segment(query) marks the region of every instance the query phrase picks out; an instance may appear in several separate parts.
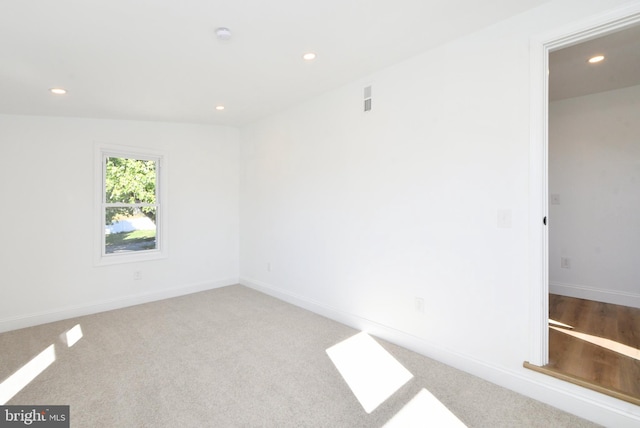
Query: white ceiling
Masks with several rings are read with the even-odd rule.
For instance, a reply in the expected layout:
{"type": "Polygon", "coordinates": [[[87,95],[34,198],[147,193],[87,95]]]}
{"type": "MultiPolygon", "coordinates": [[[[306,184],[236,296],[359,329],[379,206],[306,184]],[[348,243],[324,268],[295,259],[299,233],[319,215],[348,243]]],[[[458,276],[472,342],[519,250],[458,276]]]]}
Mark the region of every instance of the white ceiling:
{"type": "Polygon", "coordinates": [[[493,0],[489,3],[472,0],[225,0],[3,0],[0,20],[0,113],[185,122],[240,126],[412,56],[430,48],[541,4],[548,0],[493,0]],[[221,26],[229,27],[234,35],[228,43],[215,40],[214,29],[221,26]],[[66,96],[52,96],[47,89],[60,86],[69,90],[66,96]],[[306,51],[315,51],[318,56],[314,62],[306,63],[300,58],[306,51]],[[217,103],[226,105],[225,112],[215,112],[217,103]]]}
{"type": "Polygon", "coordinates": [[[640,24],[632,27],[550,53],[549,58],[549,97],[550,101],[558,100],[633,86],[640,85],[640,24]],[[605,60],[596,64],[589,64],[588,59],[596,55],[605,55],[605,60]]]}

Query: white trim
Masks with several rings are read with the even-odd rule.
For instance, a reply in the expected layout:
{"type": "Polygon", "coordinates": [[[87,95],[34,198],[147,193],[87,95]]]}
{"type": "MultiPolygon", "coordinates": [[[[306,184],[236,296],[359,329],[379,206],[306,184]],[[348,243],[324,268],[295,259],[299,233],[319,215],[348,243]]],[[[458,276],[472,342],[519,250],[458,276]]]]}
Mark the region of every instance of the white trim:
{"type": "Polygon", "coordinates": [[[117,264],[155,260],[167,258],[169,254],[168,201],[168,157],[165,152],[146,148],[100,143],[94,143],[94,181],[95,185],[94,190],[95,212],[96,219],[94,223],[94,266],[105,266],[117,264]],[[157,249],[127,253],[109,254],[104,254],[104,241],[105,237],[104,224],[104,205],[102,200],[104,185],[104,174],[103,167],[105,155],[112,156],[117,156],[157,161],[157,206],[156,215],[157,239],[156,243],[157,249]]]}
{"type": "Polygon", "coordinates": [[[375,322],[351,313],[348,313],[257,280],[241,277],[240,284],[313,312],[403,347],[532,398],[606,426],[625,427],[637,427],[640,422],[640,412],[637,406],[601,394],[524,368],[517,370],[508,369],[481,361],[470,355],[458,353],[404,332],[375,322]]]}
{"type": "Polygon", "coordinates": [[[545,365],[548,361],[548,230],[541,225],[542,218],[548,215],[547,203],[548,177],[547,155],[548,151],[548,134],[547,130],[548,112],[548,60],[549,52],[600,36],[640,22],[640,4],[636,1],[608,12],[603,13],[584,21],[578,22],[554,32],[532,38],[530,48],[531,73],[530,78],[531,85],[530,100],[530,226],[529,230],[530,248],[530,277],[531,297],[530,316],[533,327],[530,360],[534,365],[545,365]]]}
{"type": "Polygon", "coordinates": [[[636,293],[624,292],[616,290],[606,289],[590,286],[550,281],[549,284],[549,291],[554,294],[578,298],[619,305],[640,308],[640,294],[636,293]]]}
{"type": "Polygon", "coordinates": [[[543,223],[543,219],[548,216],[547,197],[547,146],[546,142],[548,121],[547,109],[548,103],[548,81],[547,77],[548,61],[548,54],[538,41],[533,40],[531,44],[531,67],[530,76],[531,80],[530,139],[530,224],[529,229],[530,253],[530,277],[531,296],[530,325],[535,327],[532,332],[531,353],[528,361],[535,365],[542,366],[548,363],[548,328],[539,328],[539,325],[548,325],[548,227],[543,223]]]}
{"type": "Polygon", "coordinates": [[[175,297],[236,284],[238,283],[238,277],[220,280],[195,283],[161,290],[150,291],[117,298],[103,300],[81,305],[77,305],[59,308],[41,312],[34,313],[22,316],[0,319],[0,332],[9,331],[33,326],[97,313],[175,297]]]}

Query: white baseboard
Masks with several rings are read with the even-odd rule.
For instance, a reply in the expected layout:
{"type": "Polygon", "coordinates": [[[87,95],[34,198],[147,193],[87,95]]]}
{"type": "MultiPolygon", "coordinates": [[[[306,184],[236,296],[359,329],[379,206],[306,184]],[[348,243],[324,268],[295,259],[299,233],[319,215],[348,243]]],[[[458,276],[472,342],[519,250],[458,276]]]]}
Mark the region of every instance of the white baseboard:
{"type": "Polygon", "coordinates": [[[9,331],[62,320],[122,308],[135,305],[179,296],[235,284],[239,283],[238,278],[231,278],[222,280],[190,284],[177,287],[149,292],[80,305],[58,308],[48,311],[30,314],[23,316],[0,319],[0,332],[9,331]]]}
{"type": "Polygon", "coordinates": [[[628,427],[640,427],[640,408],[631,404],[521,367],[516,370],[501,367],[446,349],[415,336],[361,317],[354,314],[341,311],[321,303],[257,280],[240,277],[240,284],[360,330],[366,331],[373,335],[496,384],[524,395],[605,426],[628,427]]]}
{"type": "Polygon", "coordinates": [[[549,289],[550,293],[557,294],[570,297],[579,298],[601,302],[632,307],[636,308],[640,308],[640,294],[624,292],[593,287],[573,284],[549,281],[549,289]]]}

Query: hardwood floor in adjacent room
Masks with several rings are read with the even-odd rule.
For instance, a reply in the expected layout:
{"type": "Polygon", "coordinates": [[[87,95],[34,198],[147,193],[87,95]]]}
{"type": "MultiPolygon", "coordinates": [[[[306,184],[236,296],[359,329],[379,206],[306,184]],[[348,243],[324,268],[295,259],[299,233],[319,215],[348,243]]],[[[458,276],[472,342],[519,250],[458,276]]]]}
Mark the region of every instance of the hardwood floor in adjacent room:
{"type": "Polygon", "coordinates": [[[564,375],[565,380],[575,379],[578,383],[588,387],[594,386],[598,390],[638,404],[640,400],[640,309],[605,303],[550,294],[549,301],[549,364],[543,368],[564,375]]]}

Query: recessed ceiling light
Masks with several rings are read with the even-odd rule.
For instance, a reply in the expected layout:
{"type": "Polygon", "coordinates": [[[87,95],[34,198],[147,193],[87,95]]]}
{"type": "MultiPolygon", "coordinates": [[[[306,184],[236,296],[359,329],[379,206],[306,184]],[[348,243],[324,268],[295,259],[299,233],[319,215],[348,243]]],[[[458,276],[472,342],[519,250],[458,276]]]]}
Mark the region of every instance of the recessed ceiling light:
{"type": "Polygon", "coordinates": [[[592,64],[600,62],[604,60],[606,58],[602,55],[596,55],[598,56],[594,56],[589,59],[588,62],[592,64]]]}
{"type": "Polygon", "coordinates": [[[311,61],[315,59],[316,58],[316,54],[312,52],[308,52],[310,53],[306,53],[303,55],[303,59],[307,61],[311,61]]]}
{"type": "Polygon", "coordinates": [[[52,88],[51,87],[50,92],[57,95],[62,95],[67,93],[67,91],[65,89],[61,88],[52,88]]]}
{"type": "Polygon", "coordinates": [[[226,108],[222,105],[217,105],[215,108],[216,110],[221,111],[225,109],[226,108]]]}

